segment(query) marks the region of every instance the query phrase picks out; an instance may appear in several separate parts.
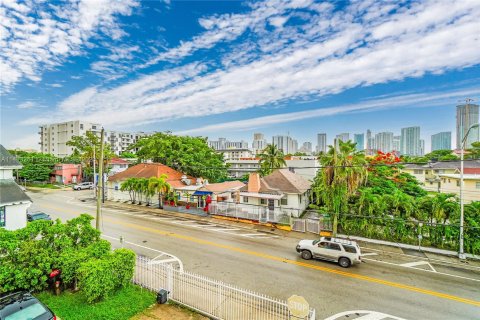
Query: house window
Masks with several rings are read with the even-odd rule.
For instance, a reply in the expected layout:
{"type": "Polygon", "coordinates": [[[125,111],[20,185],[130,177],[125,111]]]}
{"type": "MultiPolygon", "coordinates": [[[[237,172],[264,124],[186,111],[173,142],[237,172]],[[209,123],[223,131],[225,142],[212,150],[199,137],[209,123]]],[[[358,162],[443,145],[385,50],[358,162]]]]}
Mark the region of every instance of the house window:
{"type": "Polygon", "coordinates": [[[419,169],[414,169],[413,172],[414,170],[414,174],[422,174],[423,172],[423,170],[419,169]]]}
{"type": "Polygon", "coordinates": [[[288,201],[287,198],[282,198],[281,201],[281,205],[288,205],[288,201]]]}
{"type": "Polygon", "coordinates": [[[5,227],[6,221],[6,211],[5,206],[1,207],[0,208],[0,227],[5,227]]]}
{"type": "Polygon", "coordinates": [[[476,189],[480,189],[480,182],[476,182],[476,189]]]}
{"type": "Polygon", "coordinates": [[[458,179],[456,182],[456,186],[459,187],[460,187],[460,182],[458,179]]]}
{"type": "Polygon", "coordinates": [[[260,204],[262,205],[266,205],[267,203],[266,204],[266,199],[260,199],[260,204]]]}
{"type": "Polygon", "coordinates": [[[248,203],[248,197],[245,197],[244,195],[243,200],[244,203],[248,203]]]}

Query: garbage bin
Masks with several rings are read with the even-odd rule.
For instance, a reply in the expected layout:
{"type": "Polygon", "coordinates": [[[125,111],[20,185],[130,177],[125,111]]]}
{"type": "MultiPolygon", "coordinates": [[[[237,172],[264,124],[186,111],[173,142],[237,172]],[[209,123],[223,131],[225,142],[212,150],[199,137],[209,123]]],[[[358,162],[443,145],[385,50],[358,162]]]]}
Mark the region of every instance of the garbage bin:
{"type": "Polygon", "coordinates": [[[161,289],[157,294],[157,303],[160,304],[165,304],[167,302],[168,298],[168,291],[163,289],[161,289]]]}

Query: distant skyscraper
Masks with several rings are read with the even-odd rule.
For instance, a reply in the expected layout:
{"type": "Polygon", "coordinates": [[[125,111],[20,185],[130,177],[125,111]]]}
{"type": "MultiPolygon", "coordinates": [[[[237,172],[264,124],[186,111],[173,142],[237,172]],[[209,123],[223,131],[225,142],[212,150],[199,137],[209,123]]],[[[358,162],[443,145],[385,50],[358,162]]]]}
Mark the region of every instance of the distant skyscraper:
{"type": "Polygon", "coordinates": [[[420,147],[419,156],[421,156],[425,155],[425,141],[424,139],[420,139],[420,147]]]}
{"type": "Polygon", "coordinates": [[[440,150],[451,150],[451,132],[441,132],[431,136],[431,151],[440,150]]]}
{"type": "Polygon", "coordinates": [[[254,155],[255,154],[257,154],[264,150],[267,145],[267,142],[262,133],[254,133],[254,139],[252,143],[252,147],[254,155]]]}
{"type": "Polygon", "coordinates": [[[363,133],[361,134],[354,134],[354,141],[356,144],[356,150],[359,151],[363,151],[365,148],[364,134],[363,133]]]}
{"type": "Polygon", "coordinates": [[[327,138],[326,133],[321,133],[317,134],[317,145],[316,149],[317,153],[323,152],[321,153],[326,153],[327,145],[327,138]]]}
{"type": "Polygon", "coordinates": [[[311,154],[312,152],[312,143],[310,142],[304,142],[302,146],[299,150],[299,151],[307,154],[311,154]]]}
{"type": "Polygon", "coordinates": [[[291,136],[286,136],[278,135],[272,137],[272,142],[277,148],[282,150],[284,154],[288,154],[297,152],[298,146],[298,142],[290,137],[291,136]]]}
{"type": "Polygon", "coordinates": [[[370,130],[367,130],[366,141],[366,153],[372,155],[370,154],[374,154],[376,150],[375,139],[376,138],[372,137],[372,134],[370,130]]]}
{"type": "Polygon", "coordinates": [[[420,155],[420,127],[416,126],[417,127],[409,127],[401,129],[401,152],[403,155],[418,156],[420,155]]]}
{"type": "Polygon", "coordinates": [[[248,147],[248,142],[241,140],[243,141],[229,141],[225,138],[219,138],[219,140],[215,141],[208,141],[208,145],[215,150],[236,149],[247,149],[248,147]]]}
{"type": "Polygon", "coordinates": [[[391,132],[380,132],[375,135],[375,137],[376,149],[386,153],[386,152],[390,152],[393,151],[393,133],[391,132]]]}
{"type": "MultiPolygon", "coordinates": [[[[457,149],[460,149],[462,140],[465,136],[470,126],[480,122],[479,115],[479,105],[473,104],[464,104],[462,105],[458,105],[456,111],[456,145],[457,149]]],[[[471,130],[465,144],[465,148],[470,148],[472,143],[480,140],[480,128],[476,128],[471,130]]]]}
{"type": "Polygon", "coordinates": [[[393,151],[395,151],[400,152],[401,146],[401,136],[394,136],[393,139],[393,151]]]}
{"type": "Polygon", "coordinates": [[[346,142],[350,140],[349,135],[349,133],[341,133],[337,135],[336,136],[336,148],[338,148],[339,144],[340,139],[342,142],[346,142]]]}

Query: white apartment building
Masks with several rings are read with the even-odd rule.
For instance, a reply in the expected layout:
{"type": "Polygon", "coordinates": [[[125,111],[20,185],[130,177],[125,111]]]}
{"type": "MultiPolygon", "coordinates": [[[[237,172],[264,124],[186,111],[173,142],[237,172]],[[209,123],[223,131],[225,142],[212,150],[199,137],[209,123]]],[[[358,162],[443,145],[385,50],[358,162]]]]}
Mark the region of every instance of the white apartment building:
{"type": "Polygon", "coordinates": [[[218,150],[215,150],[219,153],[223,153],[225,161],[226,160],[239,160],[242,158],[252,158],[253,154],[251,150],[249,149],[222,149],[218,150]]]}
{"type": "Polygon", "coordinates": [[[229,177],[234,178],[240,178],[253,172],[257,172],[260,168],[259,159],[252,158],[250,159],[227,160],[226,163],[229,164],[229,168],[227,169],[229,177]]]}
{"type": "Polygon", "coordinates": [[[110,143],[112,150],[116,155],[120,155],[123,152],[127,151],[135,153],[138,150],[127,150],[131,145],[137,142],[140,138],[145,137],[151,135],[150,133],[140,132],[132,133],[126,132],[112,131],[108,131],[106,138],[107,142],[110,143]]]}
{"type": "Polygon", "coordinates": [[[248,147],[248,142],[241,140],[243,141],[229,141],[225,139],[227,138],[219,138],[219,140],[215,141],[214,141],[209,140],[207,145],[215,150],[236,149],[247,149],[248,147]]]}
{"type": "Polygon", "coordinates": [[[74,149],[73,147],[67,145],[67,142],[71,140],[75,136],[85,136],[87,131],[92,131],[99,135],[101,130],[101,124],[98,124],[76,120],[65,122],[42,125],[39,129],[41,153],[48,153],[58,157],[65,157],[71,155],[74,149]]]}

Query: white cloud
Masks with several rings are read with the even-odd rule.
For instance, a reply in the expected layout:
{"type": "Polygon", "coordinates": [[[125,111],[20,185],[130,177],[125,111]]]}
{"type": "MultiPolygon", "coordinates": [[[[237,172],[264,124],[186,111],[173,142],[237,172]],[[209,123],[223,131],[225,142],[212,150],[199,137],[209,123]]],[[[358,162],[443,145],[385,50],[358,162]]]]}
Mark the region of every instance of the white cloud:
{"type": "MultiPolygon", "coordinates": [[[[368,6],[362,2],[356,2],[342,11],[332,10],[331,6],[305,3],[299,1],[288,5],[308,8],[319,13],[314,19],[307,20],[302,28],[285,26],[274,35],[258,30],[260,54],[253,54],[247,59],[229,65],[224,69],[209,70],[203,65],[191,65],[158,72],[112,89],[90,87],[66,99],[59,107],[59,119],[82,115],[84,119],[110,126],[116,126],[148,123],[188,117],[197,117],[234,111],[277,103],[291,99],[308,98],[337,93],[353,87],[371,85],[455,69],[460,69],[480,63],[480,51],[473,48],[480,48],[480,4],[471,0],[447,5],[443,2],[425,1],[400,9],[394,14],[389,16],[381,3],[373,2],[368,6]]],[[[217,16],[203,20],[202,25],[209,30],[200,37],[216,29],[222,37],[234,26],[234,30],[253,24],[265,25],[267,17],[278,14],[278,10],[263,3],[252,9],[252,18],[217,16]],[[260,14],[255,10],[260,9],[273,14],[260,14]],[[243,20],[248,20],[245,26],[243,20]]],[[[28,119],[25,123],[36,123],[37,119],[28,119]]],[[[189,49],[183,52],[189,54],[193,51],[189,49]]]]}
{"type": "Polygon", "coordinates": [[[467,96],[480,95],[480,87],[475,88],[464,89],[447,92],[437,92],[418,94],[409,94],[389,97],[382,99],[374,99],[353,104],[335,106],[298,112],[293,112],[268,116],[259,117],[237,121],[233,121],[180,131],[175,134],[187,135],[185,134],[203,134],[207,132],[219,132],[227,130],[241,131],[267,127],[272,125],[297,121],[307,119],[326,117],[341,114],[355,112],[370,112],[383,109],[387,109],[403,107],[438,107],[444,105],[454,105],[458,100],[467,96]]]}
{"type": "Polygon", "coordinates": [[[4,146],[5,147],[9,149],[17,149],[15,148],[24,149],[30,149],[39,150],[39,135],[36,133],[32,134],[29,134],[13,140],[5,141],[4,146]]]}
{"type": "Polygon", "coordinates": [[[46,106],[39,103],[38,101],[34,100],[26,100],[17,105],[17,108],[20,109],[28,109],[41,108],[45,108],[46,106]]]}
{"type": "Polygon", "coordinates": [[[124,34],[116,22],[116,15],[130,15],[132,7],[139,4],[134,0],[117,1],[101,0],[73,0],[63,5],[56,3],[27,1],[23,3],[5,0],[0,2],[0,75],[0,84],[4,93],[24,78],[34,81],[40,81],[43,70],[52,68],[63,62],[67,57],[80,54],[83,46],[89,45],[89,39],[100,34],[106,35],[116,39],[124,34]]]}

